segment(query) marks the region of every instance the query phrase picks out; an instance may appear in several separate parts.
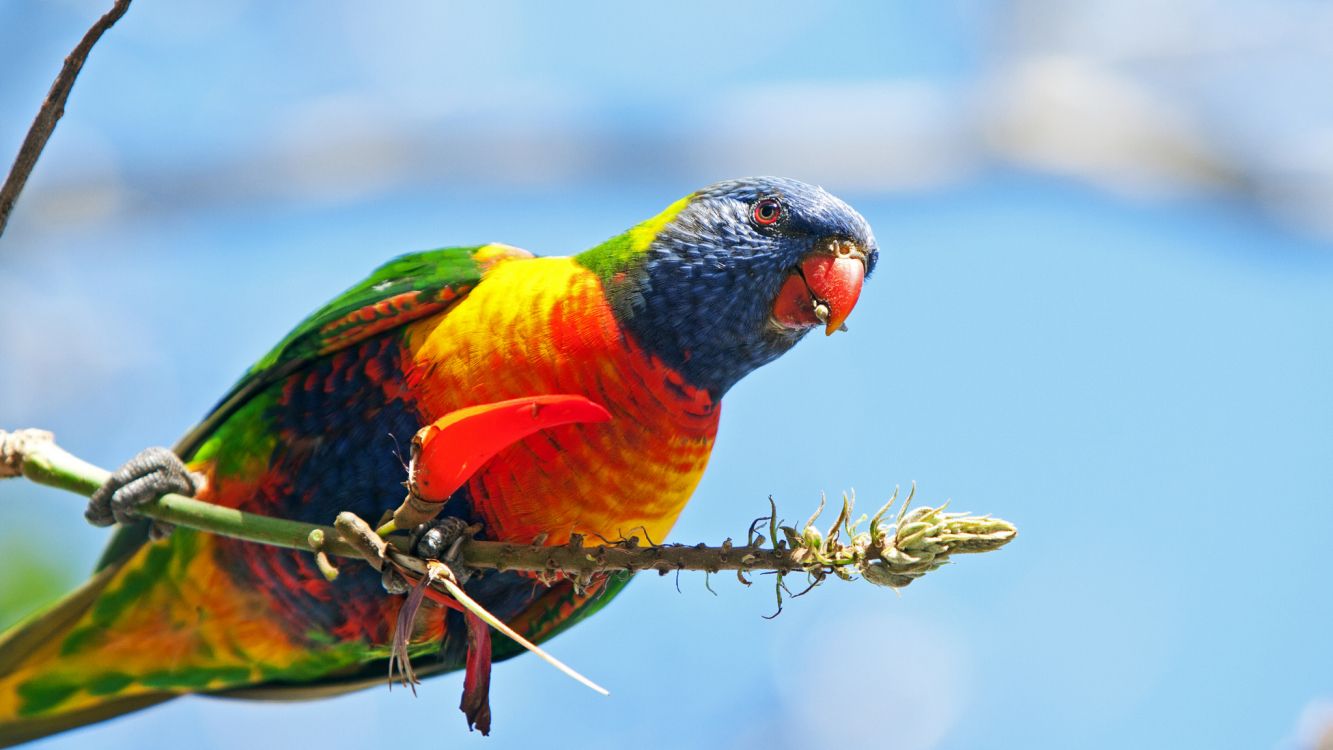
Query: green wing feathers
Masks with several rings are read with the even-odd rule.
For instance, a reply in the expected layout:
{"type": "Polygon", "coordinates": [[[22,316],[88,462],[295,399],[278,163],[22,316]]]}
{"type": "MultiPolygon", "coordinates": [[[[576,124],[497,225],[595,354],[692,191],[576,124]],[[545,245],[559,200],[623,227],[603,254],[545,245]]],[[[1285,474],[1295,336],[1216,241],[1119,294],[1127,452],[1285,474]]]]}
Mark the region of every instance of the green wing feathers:
{"type": "MultiPolygon", "coordinates": [[[[154,689],[151,681],[127,674],[119,687],[106,680],[105,663],[123,664],[123,660],[93,650],[104,640],[122,650],[141,652],[134,669],[184,669],[190,658],[163,667],[153,655],[169,642],[188,640],[197,629],[223,628],[225,623],[193,623],[174,606],[182,582],[208,578],[206,551],[181,552],[185,544],[208,545],[208,536],[186,531],[146,548],[146,523],[119,528],[91,580],[60,602],[0,636],[0,746],[18,743],[141,708],[180,695],[178,688],[154,689]],[[113,607],[135,585],[143,592],[128,609],[113,607]],[[160,555],[171,574],[157,573],[149,562],[160,555]],[[195,566],[187,579],[176,576],[185,565],[195,566]],[[109,618],[100,616],[114,609],[125,616],[109,618]]],[[[508,259],[531,258],[531,254],[502,244],[441,249],[404,256],[389,262],[306,319],[244,375],[209,415],[177,443],[176,452],[188,461],[197,457],[210,439],[225,432],[230,419],[246,417],[246,405],[278,383],[311,364],[376,335],[442,311],[466,296],[492,265],[508,259]]],[[[245,684],[207,676],[194,690],[216,690],[224,684],[245,684]]],[[[219,631],[208,636],[236,640],[236,651],[246,651],[245,634],[219,631]]],[[[220,578],[209,585],[226,586],[220,578]]]]}
{"type": "Polygon", "coordinates": [[[443,310],[466,295],[491,265],[502,260],[533,257],[529,252],[497,243],[483,246],[447,248],[402,256],[389,262],[307,318],[252,367],[199,425],[182,438],[175,450],[187,460],[219,424],[257,392],[296,371],[312,361],[338,351],[374,335],[443,310]]]}

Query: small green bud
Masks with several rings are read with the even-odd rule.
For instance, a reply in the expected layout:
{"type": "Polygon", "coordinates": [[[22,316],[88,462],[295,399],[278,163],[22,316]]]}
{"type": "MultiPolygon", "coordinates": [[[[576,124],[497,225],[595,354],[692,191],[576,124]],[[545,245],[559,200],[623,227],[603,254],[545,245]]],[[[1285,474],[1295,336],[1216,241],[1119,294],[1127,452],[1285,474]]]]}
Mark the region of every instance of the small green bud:
{"type": "Polygon", "coordinates": [[[817,528],[813,526],[807,526],[804,530],[802,540],[805,546],[813,550],[822,550],[824,539],[822,532],[817,528]]]}

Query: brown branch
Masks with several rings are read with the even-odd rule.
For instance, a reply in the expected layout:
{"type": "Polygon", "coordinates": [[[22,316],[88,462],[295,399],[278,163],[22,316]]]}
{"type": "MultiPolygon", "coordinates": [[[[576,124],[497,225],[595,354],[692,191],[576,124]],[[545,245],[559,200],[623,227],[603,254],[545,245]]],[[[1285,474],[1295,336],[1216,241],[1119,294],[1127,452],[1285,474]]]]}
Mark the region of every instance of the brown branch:
{"type": "Polygon", "coordinates": [[[66,59],[22,144],[7,178],[0,192],[0,237],[4,232],[11,212],[57,123],[64,113],[65,105],[74,84],[92,48],[106,30],[116,23],[127,11],[131,0],[115,0],[113,8],[97,20],[66,59]]]}
{"type": "MultiPolygon", "coordinates": [[[[778,525],[775,508],[766,519],[768,539],[753,534],[744,547],[727,541],[718,546],[640,545],[637,538],[609,541],[601,545],[585,546],[586,538],[576,535],[564,546],[529,545],[471,539],[462,533],[456,553],[446,561],[464,574],[469,568],[526,571],[585,582],[598,573],[653,570],[664,574],[675,570],[807,572],[819,579],[832,574],[844,579],[858,574],[874,584],[900,587],[945,564],[952,555],[985,552],[1003,547],[1017,535],[1012,525],[1000,519],[949,512],[942,506],[909,508],[911,495],[886,519],[893,498],[868,521],[852,519],[852,502],[845,498],[839,514],[825,532],[815,527],[819,511],[800,527],[778,525]]],[[[241,511],[170,493],[139,508],[143,515],[176,525],[275,546],[307,550],[320,556],[320,568],[330,577],[337,575],[327,556],[349,557],[375,561],[391,560],[397,568],[418,577],[426,572],[426,561],[400,551],[407,546],[399,533],[384,539],[351,514],[341,514],[334,526],[319,526],[241,511]]],[[[0,431],[0,477],[18,476],[88,496],[105,481],[109,473],[61,450],[50,433],[38,430],[0,431]]]]}
{"type": "Polygon", "coordinates": [[[763,570],[790,572],[802,569],[801,563],[793,557],[793,549],[752,546],[738,546],[728,543],[719,546],[668,544],[640,547],[636,537],[614,544],[584,546],[585,539],[576,533],[566,546],[535,546],[473,540],[462,542],[458,556],[471,568],[554,573],[577,576],[609,571],[655,571],[661,574],[682,570],[705,571],[709,572],[763,570]]]}

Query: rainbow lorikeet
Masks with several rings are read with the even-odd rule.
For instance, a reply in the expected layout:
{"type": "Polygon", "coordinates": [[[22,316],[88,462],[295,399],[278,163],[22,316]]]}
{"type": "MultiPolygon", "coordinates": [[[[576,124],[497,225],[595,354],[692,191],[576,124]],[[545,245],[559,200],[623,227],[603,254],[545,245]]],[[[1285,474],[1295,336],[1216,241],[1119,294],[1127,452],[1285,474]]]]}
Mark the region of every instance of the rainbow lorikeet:
{"type": "MultiPolygon", "coordinates": [[[[778,177],[720,182],[675,202],[660,214],[576,256],[542,257],[502,244],[428,251],[395,259],[312,315],[257,364],[173,450],[142,454],[89,509],[90,521],[123,521],[92,579],[78,591],[0,638],[0,745],[19,742],[132,711],[190,692],[276,698],[328,696],[383,681],[401,597],[385,595],[380,577],[367,566],[347,566],[334,582],[319,574],[309,553],[263,546],[181,528],[159,539],[133,514],[134,488],[181,491],[221,505],[319,524],[349,510],[372,521],[402,500],[404,472],[390,435],[405,438],[441,416],[479,404],[544,394],[575,394],[606,408],[610,420],[552,426],[499,451],[447,499],[443,514],[482,525],[481,538],[564,545],[575,532],[595,541],[636,530],[662,541],[701,478],[714,442],[721,398],[742,376],[783,354],[813,328],[840,329],[878,257],[867,221],[846,204],[817,187],[778,177]]],[[[471,596],[532,640],[547,639],[604,606],[625,584],[610,577],[578,592],[568,580],[544,586],[516,571],[474,575],[465,588],[471,596]]],[[[413,654],[439,652],[426,674],[460,669],[466,652],[467,627],[458,611],[424,609],[411,636],[413,654]]],[[[495,659],[511,657],[519,648],[506,640],[495,642],[495,659]]]]}

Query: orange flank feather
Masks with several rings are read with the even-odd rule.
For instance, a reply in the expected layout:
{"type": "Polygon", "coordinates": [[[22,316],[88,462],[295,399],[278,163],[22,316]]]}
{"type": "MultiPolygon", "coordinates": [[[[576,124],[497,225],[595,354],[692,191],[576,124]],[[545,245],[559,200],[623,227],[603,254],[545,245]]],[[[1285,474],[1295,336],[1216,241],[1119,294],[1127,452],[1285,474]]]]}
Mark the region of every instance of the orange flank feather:
{"type": "Polygon", "coordinates": [[[471,407],[449,413],[419,431],[412,441],[416,453],[409,480],[410,489],[421,499],[433,503],[444,503],[480,467],[502,449],[540,430],[559,425],[580,422],[603,422],[610,419],[609,413],[602,407],[583,397],[567,395],[550,395],[519,398],[471,407]]]}

